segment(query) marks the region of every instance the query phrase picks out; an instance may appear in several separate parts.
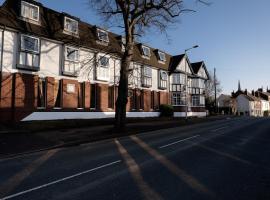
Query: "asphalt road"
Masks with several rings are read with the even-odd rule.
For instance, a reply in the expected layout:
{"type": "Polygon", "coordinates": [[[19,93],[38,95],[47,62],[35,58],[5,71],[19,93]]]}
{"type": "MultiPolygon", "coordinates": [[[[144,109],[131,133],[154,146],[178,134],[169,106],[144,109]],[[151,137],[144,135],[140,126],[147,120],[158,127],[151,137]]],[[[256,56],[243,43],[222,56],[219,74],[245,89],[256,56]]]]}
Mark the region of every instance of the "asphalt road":
{"type": "Polygon", "coordinates": [[[0,199],[4,200],[11,199],[39,200],[43,199],[76,200],[92,199],[97,200],[113,199],[130,200],[136,199],[157,200],[161,199],[190,200],[218,199],[231,200],[270,200],[270,119],[264,118],[235,118],[183,127],[138,134],[133,136],[113,139],[79,146],[41,152],[33,154],[10,159],[0,160],[0,199]]]}

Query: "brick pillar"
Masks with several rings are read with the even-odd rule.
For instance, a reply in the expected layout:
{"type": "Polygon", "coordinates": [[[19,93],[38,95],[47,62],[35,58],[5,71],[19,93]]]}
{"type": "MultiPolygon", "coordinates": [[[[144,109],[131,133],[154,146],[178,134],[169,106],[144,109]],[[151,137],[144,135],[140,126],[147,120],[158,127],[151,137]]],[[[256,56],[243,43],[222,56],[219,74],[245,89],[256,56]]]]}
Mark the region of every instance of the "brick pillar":
{"type": "Polygon", "coordinates": [[[86,109],[90,109],[90,96],[91,94],[90,89],[91,91],[90,86],[90,82],[85,82],[85,92],[84,90],[85,94],[85,107],[86,109]]]}
{"type": "Polygon", "coordinates": [[[0,121],[3,122],[11,121],[12,119],[12,110],[11,112],[12,106],[12,77],[13,77],[12,73],[8,73],[3,72],[1,73],[2,77],[1,82],[1,86],[0,105],[0,121]]]}
{"type": "Polygon", "coordinates": [[[170,93],[166,92],[160,92],[160,104],[170,104],[168,100],[168,94],[170,93]]]}
{"type": "Polygon", "coordinates": [[[55,100],[54,93],[54,89],[55,79],[52,77],[46,77],[46,95],[47,93],[46,98],[46,108],[49,110],[53,108],[54,106],[54,98],[55,100]]]}
{"type": "Polygon", "coordinates": [[[14,117],[13,115],[15,121],[18,121],[22,119],[33,112],[36,108],[37,107],[38,83],[38,76],[36,75],[26,74],[16,73],[15,75],[14,73],[15,83],[15,90],[14,95],[15,93],[14,106],[15,110],[14,117]]]}
{"type": "Polygon", "coordinates": [[[108,111],[108,85],[106,84],[102,84],[98,83],[97,86],[97,110],[105,112],[106,111],[108,111]]]}
{"type": "Polygon", "coordinates": [[[151,91],[149,90],[143,90],[143,96],[144,94],[143,99],[144,97],[143,101],[144,99],[144,105],[143,107],[145,112],[149,112],[151,109],[151,91]]]}

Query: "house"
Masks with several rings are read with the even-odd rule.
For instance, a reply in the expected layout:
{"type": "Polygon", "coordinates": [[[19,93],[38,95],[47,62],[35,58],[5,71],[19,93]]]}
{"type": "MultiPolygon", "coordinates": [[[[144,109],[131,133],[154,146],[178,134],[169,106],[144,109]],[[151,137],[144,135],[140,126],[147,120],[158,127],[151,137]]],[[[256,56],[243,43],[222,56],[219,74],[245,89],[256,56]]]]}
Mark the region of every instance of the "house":
{"type": "Polygon", "coordinates": [[[260,98],[254,96],[246,90],[245,91],[239,90],[235,93],[232,93],[232,98],[236,99],[235,100],[236,112],[238,115],[252,116],[259,117],[263,115],[261,107],[262,107],[262,103],[260,98]]]}
{"type": "Polygon", "coordinates": [[[261,106],[262,106],[261,108],[263,116],[269,116],[270,110],[270,93],[266,91],[263,91],[263,88],[259,88],[256,92],[252,91],[253,95],[259,98],[260,98],[261,102],[261,106]]]}
{"type": "MultiPolygon", "coordinates": [[[[121,58],[123,54],[125,39],[119,35],[115,34],[104,29],[84,22],[78,18],[65,13],[60,13],[44,6],[36,0],[6,0],[0,8],[0,73],[0,121],[21,121],[67,119],[88,119],[113,117],[119,82],[121,58]]],[[[136,43],[134,51],[134,57],[130,66],[129,83],[129,94],[127,108],[127,117],[154,117],[159,116],[159,104],[170,104],[174,106],[176,117],[183,117],[187,106],[189,116],[206,116],[204,95],[205,83],[209,76],[204,62],[191,63],[185,54],[173,56],[162,50],[154,48],[142,43],[136,43]]]]}

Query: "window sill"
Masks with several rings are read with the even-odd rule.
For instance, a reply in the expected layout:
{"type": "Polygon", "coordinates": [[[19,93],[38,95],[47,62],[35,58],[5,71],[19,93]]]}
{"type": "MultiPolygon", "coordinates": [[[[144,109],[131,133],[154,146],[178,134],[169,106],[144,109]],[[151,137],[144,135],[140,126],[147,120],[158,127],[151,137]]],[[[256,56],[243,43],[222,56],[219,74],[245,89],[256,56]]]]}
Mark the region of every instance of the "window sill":
{"type": "Polygon", "coordinates": [[[17,64],[17,69],[29,70],[30,71],[35,71],[35,72],[40,70],[40,68],[38,67],[36,67],[24,65],[17,64]]]}
{"type": "Polygon", "coordinates": [[[40,26],[41,26],[41,24],[39,20],[36,20],[28,18],[21,16],[20,19],[21,20],[25,22],[34,24],[40,26]]]}
{"type": "Polygon", "coordinates": [[[63,30],[63,33],[74,37],[79,38],[79,33],[75,33],[67,31],[68,30],[63,30]]]}
{"type": "Polygon", "coordinates": [[[100,45],[107,46],[109,45],[109,42],[102,41],[100,40],[96,40],[96,43],[100,45]]]}
{"type": "Polygon", "coordinates": [[[37,110],[45,110],[47,108],[45,107],[37,107],[37,110]]]}
{"type": "Polygon", "coordinates": [[[77,72],[71,73],[73,72],[67,72],[63,71],[62,74],[63,75],[71,77],[78,77],[78,73],[77,72]]]}

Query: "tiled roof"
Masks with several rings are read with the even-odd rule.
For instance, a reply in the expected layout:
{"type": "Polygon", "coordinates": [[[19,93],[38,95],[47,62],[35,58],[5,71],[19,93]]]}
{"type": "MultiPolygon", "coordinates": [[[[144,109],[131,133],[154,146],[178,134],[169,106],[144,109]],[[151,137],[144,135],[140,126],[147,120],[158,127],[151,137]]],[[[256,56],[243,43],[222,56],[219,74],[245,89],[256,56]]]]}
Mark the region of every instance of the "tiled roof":
{"type": "MultiPolygon", "coordinates": [[[[97,42],[96,26],[91,25],[65,13],[60,13],[44,6],[36,1],[30,0],[23,0],[37,5],[40,7],[40,24],[29,23],[21,20],[19,15],[20,5],[21,0],[6,0],[0,10],[0,25],[15,29],[22,33],[31,34],[42,37],[58,41],[60,41],[64,44],[68,44],[102,51],[119,56],[123,54],[122,50],[121,41],[121,36],[108,31],[109,40],[109,44],[105,45],[97,42]],[[68,35],[63,32],[63,22],[64,16],[70,17],[79,20],[79,35],[77,36],[68,35]]],[[[143,58],[141,52],[141,45],[136,43],[134,51],[133,61],[152,66],[158,68],[166,70],[174,70],[185,55],[172,56],[165,52],[166,62],[159,62],[157,54],[157,49],[150,47],[151,55],[150,59],[143,58]]]]}

